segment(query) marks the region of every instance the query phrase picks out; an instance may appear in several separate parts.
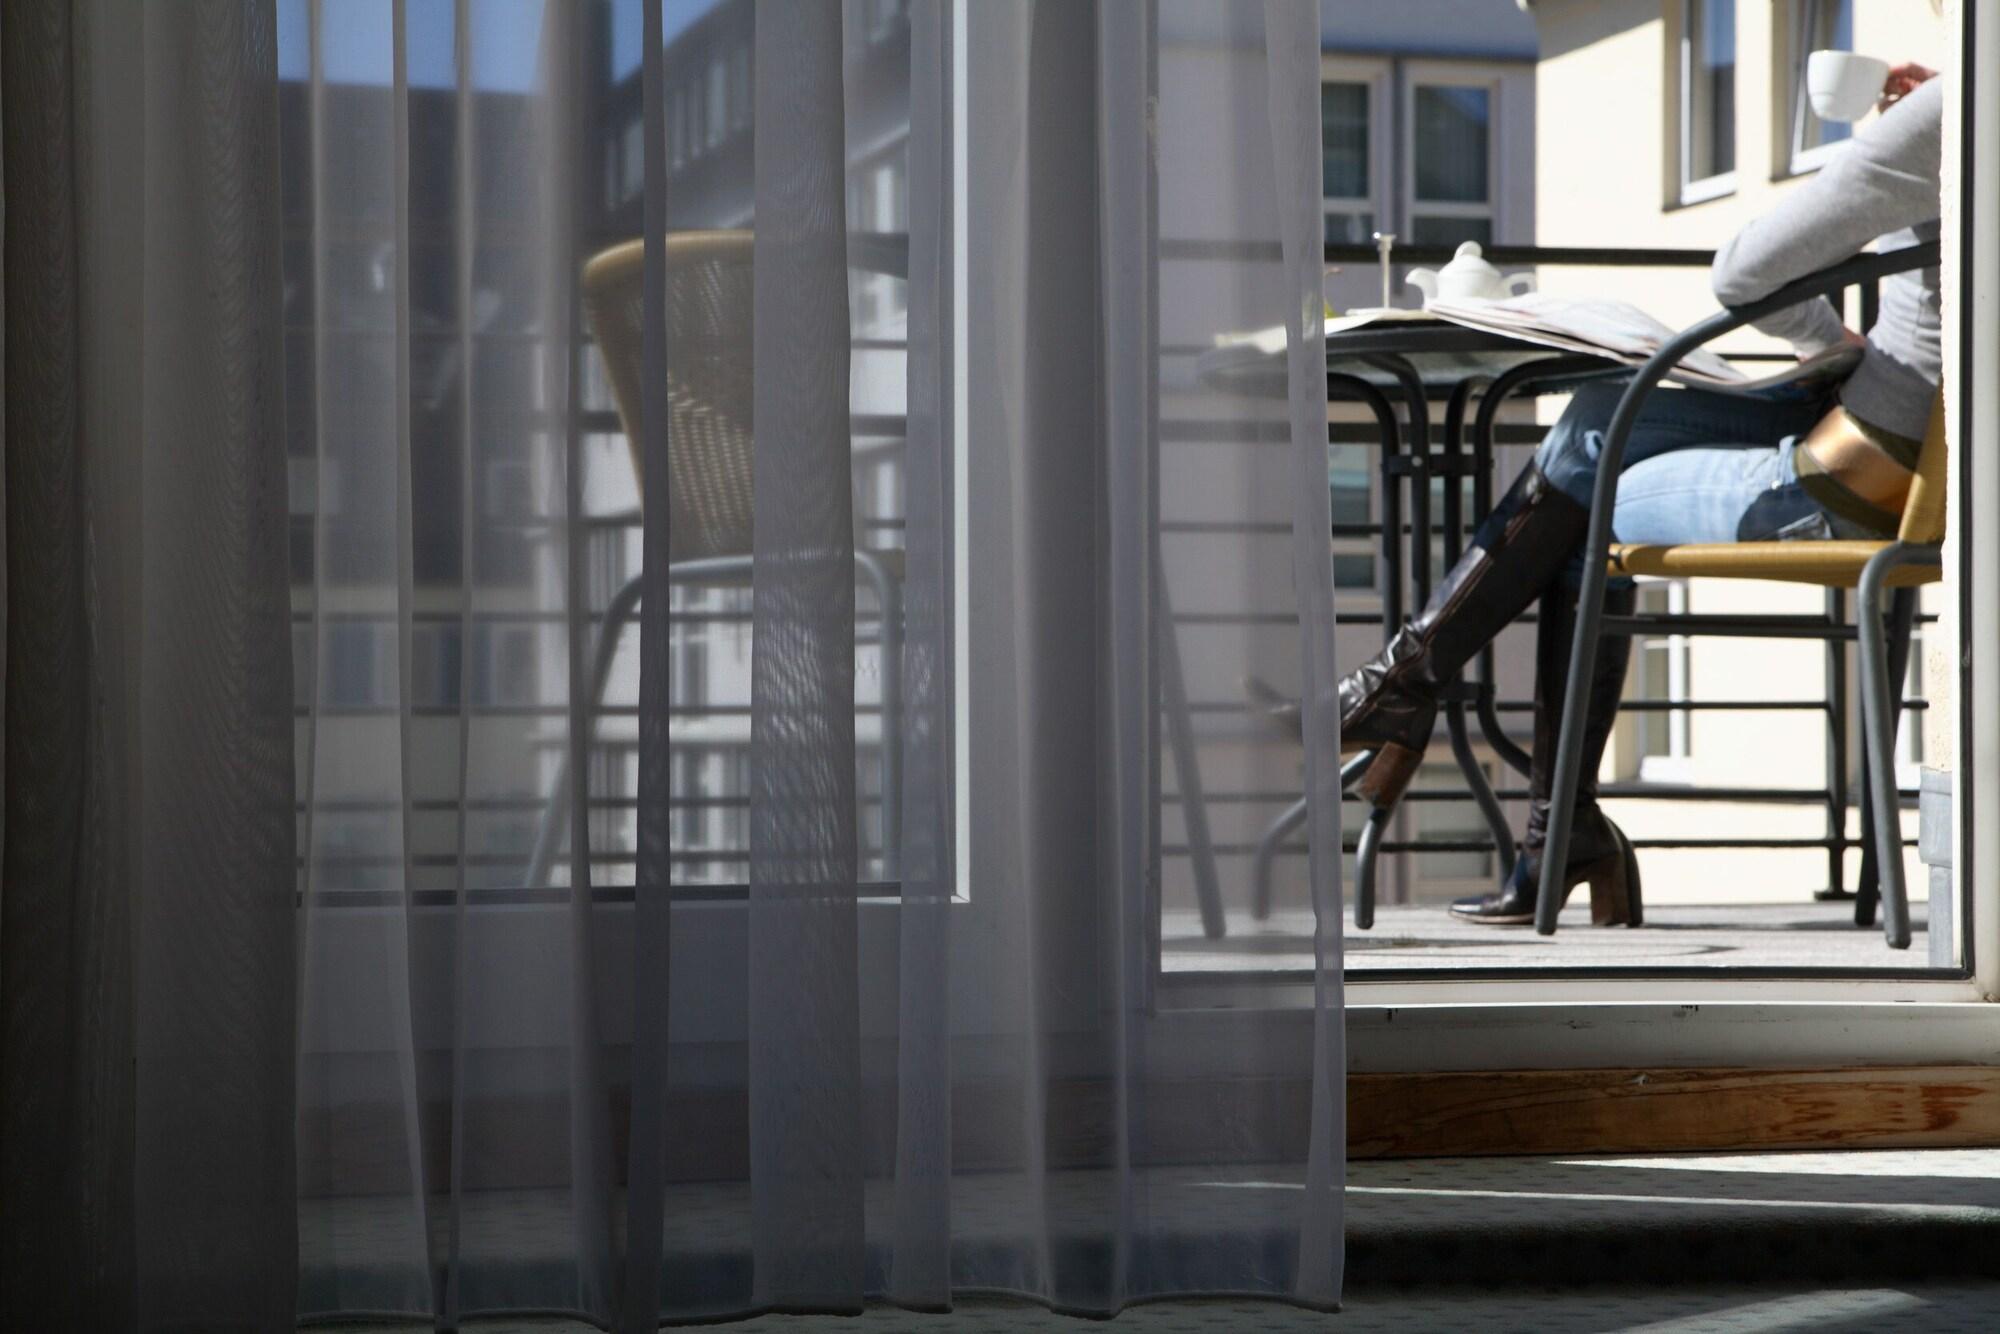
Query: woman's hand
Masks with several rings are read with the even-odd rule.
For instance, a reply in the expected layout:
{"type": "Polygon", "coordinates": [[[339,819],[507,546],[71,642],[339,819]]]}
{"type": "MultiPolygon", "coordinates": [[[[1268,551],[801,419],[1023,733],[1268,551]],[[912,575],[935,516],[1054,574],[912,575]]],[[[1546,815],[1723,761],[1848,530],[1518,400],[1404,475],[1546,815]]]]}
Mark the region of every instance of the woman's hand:
{"type": "Polygon", "coordinates": [[[1837,349],[1846,348],[1865,350],[1868,345],[1866,336],[1852,329],[1843,327],[1838,341],[1819,346],[1804,344],[1795,345],[1794,351],[1800,362],[1806,362],[1837,349]]]}
{"type": "Polygon", "coordinates": [[[1916,88],[1937,75],[1937,71],[1915,62],[1905,62],[1892,67],[1885,81],[1881,97],[1877,104],[1877,112],[1885,111],[1916,88]]]}

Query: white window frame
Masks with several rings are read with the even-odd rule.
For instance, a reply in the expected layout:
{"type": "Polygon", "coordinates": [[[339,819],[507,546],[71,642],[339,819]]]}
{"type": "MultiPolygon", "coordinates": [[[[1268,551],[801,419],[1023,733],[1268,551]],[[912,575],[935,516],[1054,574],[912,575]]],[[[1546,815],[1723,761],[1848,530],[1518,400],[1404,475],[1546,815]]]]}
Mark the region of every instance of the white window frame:
{"type": "Polygon", "coordinates": [[[1338,214],[1351,215],[1365,210],[1374,217],[1374,231],[1394,231],[1395,225],[1388,188],[1393,128],[1388,95],[1391,65],[1387,59],[1368,59],[1327,55],[1322,57],[1321,83],[1353,83],[1366,85],[1368,111],[1369,195],[1365,197],[1322,197],[1322,217],[1338,214]]]}
{"type": "Polygon", "coordinates": [[[1507,181],[1501,149],[1508,111],[1503,84],[1503,72],[1495,67],[1454,62],[1408,61],[1401,87],[1400,125],[1403,131],[1397,146],[1400,187],[1399,214],[1407,243],[1416,245],[1415,228],[1419,217],[1487,220],[1492,243],[1500,243],[1505,237],[1500,201],[1506,197],[1507,181]],[[1418,89],[1440,87],[1479,88],[1488,94],[1487,196],[1484,202],[1418,200],[1416,193],[1416,96],[1418,89]]]}
{"type": "MultiPolygon", "coordinates": [[[[1636,775],[1641,782],[1685,785],[1693,780],[1690,715],[1686,710],[1671,710],[1641,718],[1657,717],[1665,721],[1669,735],[1666,755],[1648,755],[1637,745],[1636,775]]],[[[1687,699],[1690,690],[1692,640],[1686,634],[1642,635],[1634,646],[1635,656],[1650,651],[1664,651],[1668,661],[1667,698],[1675,700],[1687,699]]],[[[1666,607],[1645,610],[1662,610],[1671,615],[1684,615],[1689,611],[1688,585],[1684,579],[1645,581],[1641,586],[1642,601],[1648,591],[1664,592],[1666,607]]]]}
{"type": "MultiPolygon", "coordinates": [[[[1901,709],[1902,702],[1923,689],[1924,656],[1927,627],[1921,624],[1912,625],[1907,662],[1903,680],[1897,683],[1896,707],[1897,733],[1894,750],[1897,787],[1907,790],[1919,788],[1924,764],[1925,712],[1901,709]]],[[[1918,609],[1920,615],[1927,610],[1920,587],[1918,609]]]]}
{"type": "MultiPolygon", "coordinates": [[[[1671,52],[1672,76],[1669,82],[1670,103],[1666,120],[1670,128],[1669,143],[1674,183],[1674,200],[1683,207],[1733,195],[1737,188],[1737,168],[1696,179],[1689,174],[1693,158],[1693,13],[1696,0],[1677,0],[1674,9],[1671,52]]],[[[1740,80],[1742,48],[1739,37],[1737,71],[1740,80]]]]}
{"type": "Polygon", "coordinates": [[[1774,28],[1772,36],[1774,101],[1772,111],[1774,163],[1781,164],[1777,177],[1805,175],[1820,169],[1847,140],[1802,148],[1806,118],[1813,115],[1805,96],[1804,63],[1812,48],[1807,30],[1810,11],[1825,0],[1786,0],[1774,13],[1774,28]]]}

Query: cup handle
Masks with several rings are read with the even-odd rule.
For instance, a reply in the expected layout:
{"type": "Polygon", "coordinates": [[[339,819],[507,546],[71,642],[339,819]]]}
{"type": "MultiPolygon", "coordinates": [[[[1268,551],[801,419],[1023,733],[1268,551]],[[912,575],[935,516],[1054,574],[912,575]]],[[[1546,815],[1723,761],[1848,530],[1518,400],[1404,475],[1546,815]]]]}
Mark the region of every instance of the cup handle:
{"type": "Polygon", "coordinates": [[[1536,290],[1536,279],[1533,273],[1516,273],[1505,278],[1504,285],[1509,295],[1514,296],[1529,294],[1536,290]]]}

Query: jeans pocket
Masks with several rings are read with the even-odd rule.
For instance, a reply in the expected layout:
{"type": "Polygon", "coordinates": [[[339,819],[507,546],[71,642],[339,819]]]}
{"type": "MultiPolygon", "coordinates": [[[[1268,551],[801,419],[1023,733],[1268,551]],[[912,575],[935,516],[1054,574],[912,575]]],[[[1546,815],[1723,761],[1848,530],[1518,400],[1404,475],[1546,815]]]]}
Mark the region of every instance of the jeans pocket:
{"type": "Polygon", "coordinates": [[[1737,532],[1738,541],[1773,541],[1818,540],[1833,537],[1832,527],[1827,515],[1799,484],[1795,482],[1770,489],[1755,498],[1740,517],[1737,532]]]}
{"type": "Polygon", "coordinates": [[[1780,527],[1770,540],[1784,541],[1807,540],[1827,540],[1834,536],[1830,520],[1825,513],[1816,509],[1813,513],[1802,516],[1780,527]]]}

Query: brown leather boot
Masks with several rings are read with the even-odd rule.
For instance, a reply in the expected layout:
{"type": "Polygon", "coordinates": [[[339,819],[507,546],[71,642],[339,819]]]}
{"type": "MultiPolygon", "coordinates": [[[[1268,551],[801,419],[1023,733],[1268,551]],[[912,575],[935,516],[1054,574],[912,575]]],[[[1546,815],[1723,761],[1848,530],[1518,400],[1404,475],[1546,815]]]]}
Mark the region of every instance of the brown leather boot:
{"type": "MultiPolygon", "coordinates": [[[[1598,807],[1598,770],[1616,717],[1632,648],[1629,635],[1602,636],[1591,675],[1578,802],[1564,879],[1564,900],[1577,884],[1590,883],[1593,924],[1637,926],[1644,920],[1637,860],[1625,835],[1598,807]]],[[[1557,587],[1542,598],[1537,640],[1534,730],[1528,822],[1510,875],[1495,893],[1461,899],[1450,906],[1454,916],[1493,925],[1525,925],[1534,922],[1558,738],[1576,616],[1574,591],[1557,587]]],[[[1636,604],[1636,589],[1607,588],[1604,607],[1605,615],[1629,615],[1636,604]]]]}
{"type": "Polygon", "coordinates": [[[1557,489],[1531,462],[1474,535],[1473,544],[1438,585],[1423,612],[1400,628],[1380,654],[1339,682],[1342,755],[1372,749],[1379,753],[1356,784],[1356,790],[1378,808],[1393,807],[1416,772],[1431,736],[1440,692],[1470,658],[1527,608],[1559,575],[1586,534],[1588,510],[1557,489]]]}

